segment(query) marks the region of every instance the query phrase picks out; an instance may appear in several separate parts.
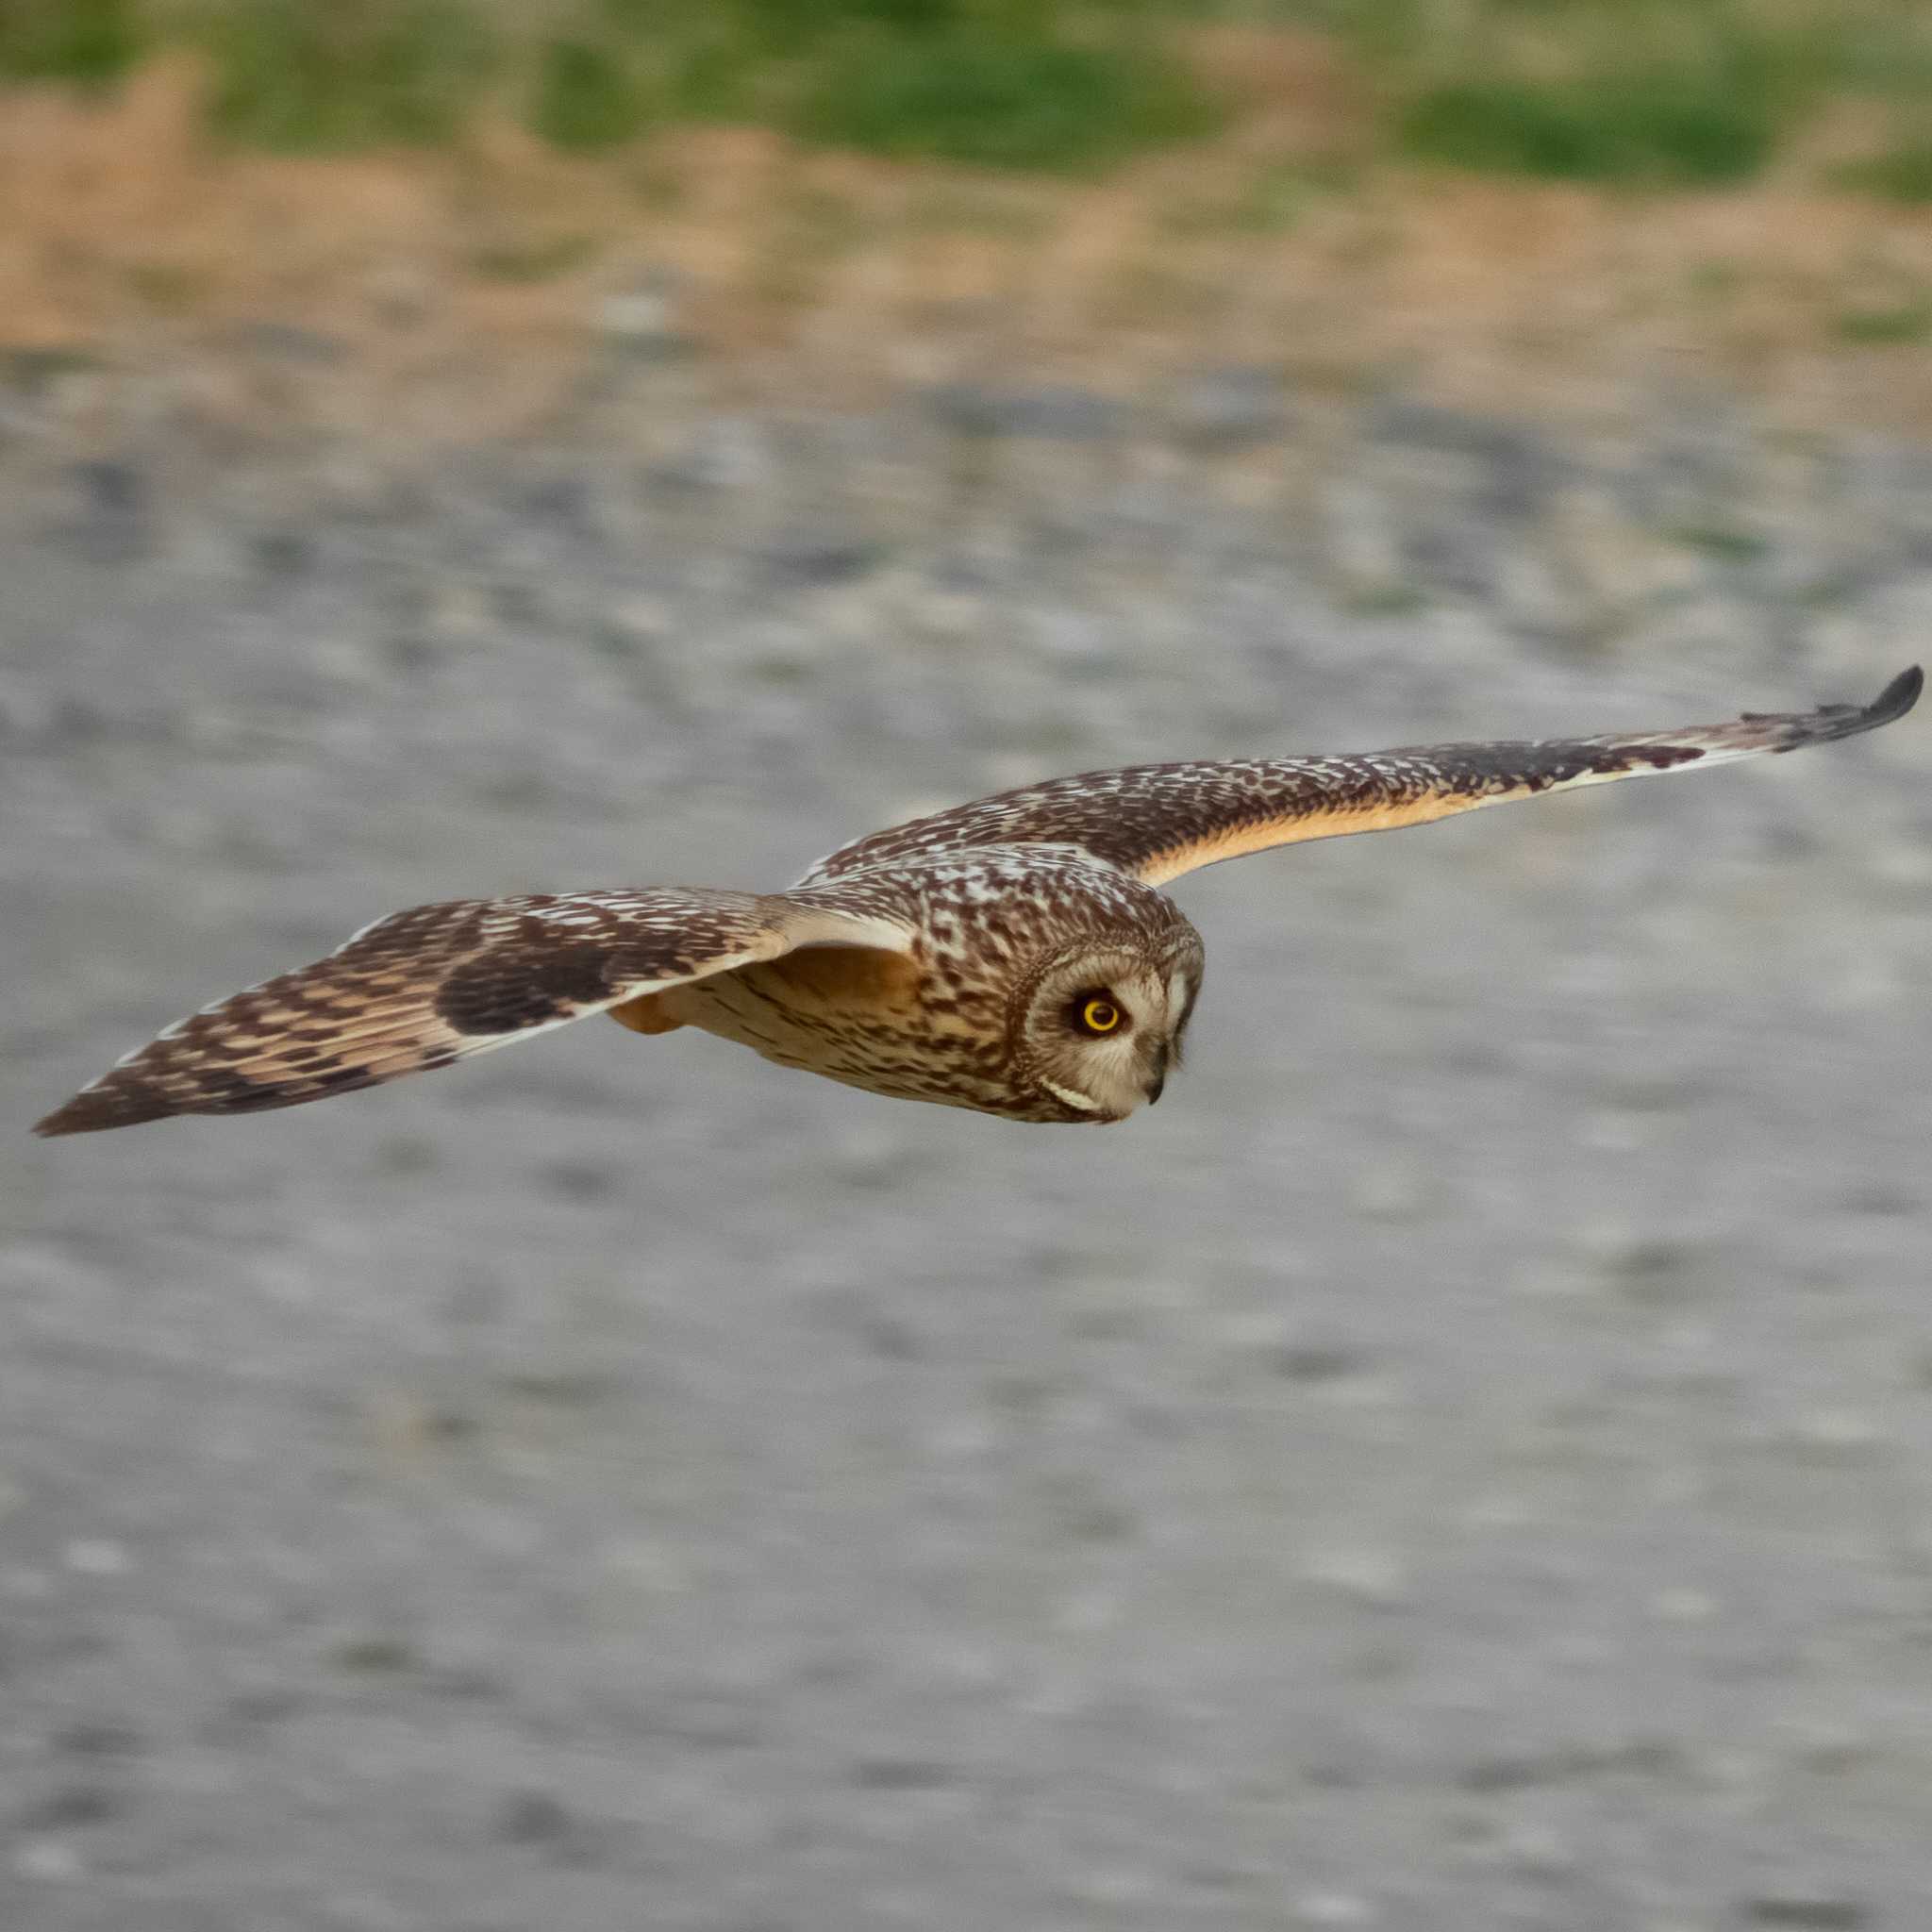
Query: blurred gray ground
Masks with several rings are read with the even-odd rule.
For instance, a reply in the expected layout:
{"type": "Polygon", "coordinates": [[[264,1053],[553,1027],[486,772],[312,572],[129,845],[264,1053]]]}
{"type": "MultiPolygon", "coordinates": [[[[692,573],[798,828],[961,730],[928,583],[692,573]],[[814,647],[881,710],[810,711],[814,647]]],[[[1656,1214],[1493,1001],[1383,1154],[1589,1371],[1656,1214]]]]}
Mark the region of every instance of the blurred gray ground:
{"type": "Polygon", "coordinates": [[[646,1041],[597,1022],[439,1076],[290,1113],[39,1144],[26,1124],[163,1022],[412,901],[522,888],[659,880],[778,885],[854,831],[1032,775],[1133,759],[1674,724],[1874,692],[1932,630],[1932,456],[1880,441],[1791,447],[1670,408],[1606,447],[1390,405],[1313,439],[1293,416],[1212,428],[949,392],[842,421],[707,415],[658,425],[659,446],[216,459],[156,430],[81,463],[26,417],[0,447],[0,956],[7,997],[0,1218],[0,1924],[25,1932],[980,1932],[985,1929],[1918,1927],[1932,1922],[1931,718],[1837,749],[1241,861],[1179,886],[1211,956],[1191,1064],[1160,1108],[1111,1133],[1054,1132],[866,1098],[691,1034],[646,1041]]]}

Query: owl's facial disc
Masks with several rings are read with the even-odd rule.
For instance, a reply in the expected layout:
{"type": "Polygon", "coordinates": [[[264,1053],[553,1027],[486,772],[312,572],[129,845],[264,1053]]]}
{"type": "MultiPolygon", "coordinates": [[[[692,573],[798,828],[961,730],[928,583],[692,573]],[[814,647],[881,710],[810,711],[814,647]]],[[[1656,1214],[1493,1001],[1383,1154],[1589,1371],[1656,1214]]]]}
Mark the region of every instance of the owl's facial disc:
{"type": "Polygon", "coordinates": [[[1041,978],[1027,1006],[1019,1054],[1023,1077],[1055,1107],[1055,1117],[1069,1122],[1114,1123],[1159,1098],[1199,982],[1199,961],[1191,958],[1152,960],[1132,954],[1103,949],[1081,951],[1050,968],[1041,978]]]}

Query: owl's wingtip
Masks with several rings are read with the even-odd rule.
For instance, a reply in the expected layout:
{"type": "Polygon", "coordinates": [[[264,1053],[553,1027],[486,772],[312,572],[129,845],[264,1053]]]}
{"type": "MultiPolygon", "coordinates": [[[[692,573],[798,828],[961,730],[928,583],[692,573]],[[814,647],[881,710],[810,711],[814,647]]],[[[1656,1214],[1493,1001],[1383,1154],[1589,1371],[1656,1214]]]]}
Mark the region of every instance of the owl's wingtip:
{"type": "Polygon", "coordinates": [[[1916,705],[1924,690],[1924,675],[1922,667],[1915,663],[1897,675],[1864,712],[1865,719],[1874,726],[1892,722],[1909,712],[1916,705]]]}
{"type": "Polygon", "coordinates": [[[165,1117],[175,1110],[142,1091],[104,1083],[83,1089],[66,1103],[33,1124],[31,1131],[38,1138],[53,1138],[108,1130],[165,1117]]]}

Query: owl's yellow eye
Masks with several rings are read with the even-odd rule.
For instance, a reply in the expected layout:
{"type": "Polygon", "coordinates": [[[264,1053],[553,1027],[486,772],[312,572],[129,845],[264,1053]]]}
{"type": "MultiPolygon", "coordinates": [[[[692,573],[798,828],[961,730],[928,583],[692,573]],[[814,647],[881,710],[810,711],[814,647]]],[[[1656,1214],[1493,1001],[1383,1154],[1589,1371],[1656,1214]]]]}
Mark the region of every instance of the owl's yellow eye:
{"type": "Polygon", "coordinates": [[[1123,1020],[1122,1011],[1114,1002],[1101,994],[1086,997],[1079,1005],[1078,1015],[1081,1025],[1089,1032],[1095,1035],[1104,1035],[1118,1029],[1123,1020]]]}

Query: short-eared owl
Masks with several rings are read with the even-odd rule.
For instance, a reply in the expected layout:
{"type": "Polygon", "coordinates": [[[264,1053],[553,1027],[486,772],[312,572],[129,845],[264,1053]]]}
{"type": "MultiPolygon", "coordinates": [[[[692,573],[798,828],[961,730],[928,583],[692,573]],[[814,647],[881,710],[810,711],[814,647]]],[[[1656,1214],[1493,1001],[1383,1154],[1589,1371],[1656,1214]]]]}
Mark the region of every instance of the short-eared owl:
{"type": "Polygon", "coordinates": [[[1074,776],[1008,792],[862,838],[821,861],[792,889],[774,895],[698,888],[615,889],[432,904],[377,921],[322,961],[275,977],[177,1022],[37,1125],[43,1136],[100,1130],[182,1113],[234,1113],[288,1106],[431,1069],[600,1011],[646,1035],[690,1025],[747,1044],[767,1058],[876,1092],[1045,1123],[1115,1123],[1160,1095],[1203,984],[1202,939],[1160,888],[1193,869],[1291,841],[1415,824],[1492,803],[1843,739],[1898,719],[1921,695],[1922,672],[1909,669],[1867,708],[1829,706],[1807,714],[1750,714],[1724,725],[1545,741],[1454,744],[1357,756],[1144,766],[1074,776]]]}

